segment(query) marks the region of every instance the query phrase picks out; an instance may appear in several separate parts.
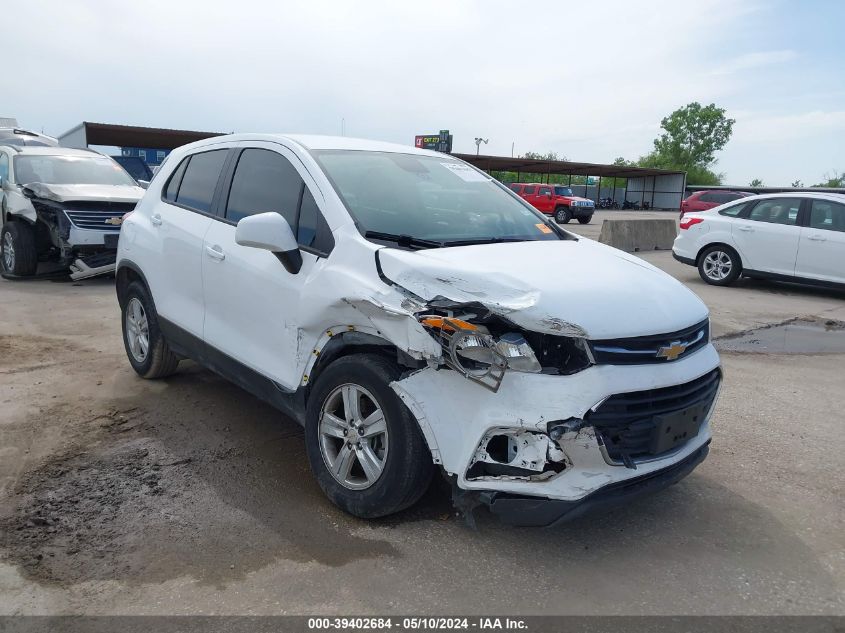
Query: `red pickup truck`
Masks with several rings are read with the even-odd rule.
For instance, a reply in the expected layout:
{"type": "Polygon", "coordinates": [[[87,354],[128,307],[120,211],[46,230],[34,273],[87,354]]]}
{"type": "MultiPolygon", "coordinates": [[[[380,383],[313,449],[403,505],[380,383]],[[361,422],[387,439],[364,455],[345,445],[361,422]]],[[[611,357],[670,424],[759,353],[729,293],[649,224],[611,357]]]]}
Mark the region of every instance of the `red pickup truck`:
{"type": "Polygon", "coordinates": [[[580,224],[587,224],[591,221],[595,208],[595,204],[592,200],[576,196],[568,186],[536,183],[513,183],[508,186],[519,196],[543,213],[554,217],[559,224],[565,224],[575,217],[580,224]]]}

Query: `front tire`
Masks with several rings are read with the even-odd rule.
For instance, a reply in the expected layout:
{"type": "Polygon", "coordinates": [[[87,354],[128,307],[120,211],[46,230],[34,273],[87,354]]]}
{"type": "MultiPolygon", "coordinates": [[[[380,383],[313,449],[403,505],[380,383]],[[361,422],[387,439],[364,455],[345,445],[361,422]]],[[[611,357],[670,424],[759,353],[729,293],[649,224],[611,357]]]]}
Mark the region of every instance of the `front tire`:
{"type": "Polygon", "coordinates": [[[589,224],[590,223],[592,219],[592,215],[585,217],[580,217],[578,218],[578,222],[583,225],[589,224]]]}
{"type": "Polygon", "coordinates": [[[559,207],[555,212],[555,219],[558,224],[568,224],[572,217],[570,210],[566,207],[559,207]]]}
{"type": "Polygon", "coordinates": [[[742,270],[741,260],[735,250],[725,245],[713,245],[702,251],[698,259],[698,269],[701,279],[710,285],[725,286],[732,284],[740,275],[742,270]]]}
{"type": "Polygon", "coordinates": [[[37,268],[37,253],[34,230],[27,223],[20,221],[6,221],[0,233],[0,247],[3,272],[12,275],[20,277],[27,277],[35,275],[37,268]]]}
{"type": "Polygon", "coordinates": [[[154,379],[166,377],[174,373],[178,367],[179,357],[171,351],[163,337],[159,325],[154,305],[147,289],[140,281],[133,281],[127,288],[122,306],[122,325],[124,344],[129,362],[138,375],[146,379],[154,379]]]}
{"type": "Polygon", "coordinates": [[[319,376],[309,397],[305,428],[306,448],[311,469],[324,493],[335,504],[348,513],[361,518],[374,518],[389,515],[413,505],[427,489],[434,469],[431,457],[417,422],[389,385],[400,376],[400,369],[390,360],[374,354],[354,354],[335,361],[319,376]]]}

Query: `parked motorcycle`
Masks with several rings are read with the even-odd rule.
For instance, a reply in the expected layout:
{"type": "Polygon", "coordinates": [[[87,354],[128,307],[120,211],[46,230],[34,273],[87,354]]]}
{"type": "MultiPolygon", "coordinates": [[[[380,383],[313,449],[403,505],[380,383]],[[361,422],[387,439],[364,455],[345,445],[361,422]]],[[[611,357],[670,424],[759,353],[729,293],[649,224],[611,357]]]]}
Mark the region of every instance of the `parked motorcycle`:
{"type": "Polygon", "coordinates": [[[600,198],[598,206],[603,209],[618,209],[619,205],[614,199],[610,197],[600,198]]]}
{"type": "Polygon", "coordinates": [[[640,210],[640,204],[634,201],[630,201],[625,199],[622,206],[622,209],[640,210]]]}

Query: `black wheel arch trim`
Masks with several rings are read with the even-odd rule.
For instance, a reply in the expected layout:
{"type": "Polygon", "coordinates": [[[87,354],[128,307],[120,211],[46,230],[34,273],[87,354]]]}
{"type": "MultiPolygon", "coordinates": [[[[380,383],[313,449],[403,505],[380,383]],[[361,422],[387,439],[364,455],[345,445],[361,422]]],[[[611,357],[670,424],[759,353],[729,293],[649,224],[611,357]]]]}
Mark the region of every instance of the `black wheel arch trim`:
{"type": "Polygon", "coordinates": [[[145,286],[153,303],[153,307],[155,307],[155,300],[153,296],[152,288],[148,282],[146,277],[141,268],[132,260],[124,258],[117,262],[115,270],[115,280],[116,278],[115,288],[119,304],[123,307],[122,301],[123,297],[122,291],[123,289],[120,283],[120,274],[122,269],[127,269],[131,270],[138,275],[145,286]]]}

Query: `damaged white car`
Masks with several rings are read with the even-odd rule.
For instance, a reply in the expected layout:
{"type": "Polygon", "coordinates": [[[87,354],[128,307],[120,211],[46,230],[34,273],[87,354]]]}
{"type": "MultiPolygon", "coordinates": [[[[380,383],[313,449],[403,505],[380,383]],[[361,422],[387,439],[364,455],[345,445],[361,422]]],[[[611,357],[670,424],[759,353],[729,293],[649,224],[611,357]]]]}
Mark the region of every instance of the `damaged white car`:
{"type": "Polygon", "coordinates": [[[332,502],[358,517],[380,517],[408,507],[421,496],[437,468],[451,480],[459,508],[484,504],[509,523],[543,526],[665,487],[687,475],[705,458],[711,438],[709,424],[721,380],[719,357],[711,343],[707,307],[683,285],[640,259],[562,230],[491,177],[452,157],[404,146],[343,138],[233,134],[184,146],[171,154],[136,209],[123,223],[117,258],[117,285],[126,351],[133,369],[147,379],[174,373],[181,358],[191,358],[269,402],[304,425],[309,462],[320,485],[332,502]]]}
{"type": "Polygon", "coordinates": [[[30,277],[36,274],[39,263],[47,263],[59,268],[70,268],[72,278],[77,279],[113,272],[122,215],[132,210],[143,194],[143,189],[112,159],[90,150],[49,147],[3,145],[0,139],[0,209],[2,224],[0,231],[0,260],[5,277],[30,277]]]}

